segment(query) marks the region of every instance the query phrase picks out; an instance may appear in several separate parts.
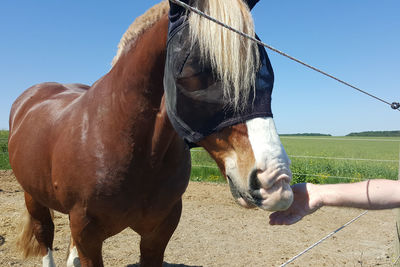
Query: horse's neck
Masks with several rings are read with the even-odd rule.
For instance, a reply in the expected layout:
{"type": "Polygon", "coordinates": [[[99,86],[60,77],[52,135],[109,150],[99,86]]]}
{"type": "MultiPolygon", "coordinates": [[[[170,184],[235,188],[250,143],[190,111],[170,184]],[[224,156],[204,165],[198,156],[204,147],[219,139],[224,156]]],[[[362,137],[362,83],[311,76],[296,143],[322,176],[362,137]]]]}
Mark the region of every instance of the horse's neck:
{"type": "Polygon", "coordinates": [[[130,130],[139,132],[139,134],[132,133],[132,135],[141,136],[147,139],[153,164],[157,165],[165,154],[167,149],[174,138],[176,134],[172,127],[166,114],[165,108],[162,100],[164,92],[163,87],[163,81],[166,51],[166,43],[168,23],[166,16],[140,36],[130,50],[123,54],[110,72],[94,86],[98,87],[93,93],[98,94],[97,98],[102,98],[103,103],[114,116],[109,117],[119,122],[115,127],[115,122],[109,122],[115,130],[130,131],[130,130]],[[149,137],[152,131],[151,140],[149,137]]]}
{"type": "Polygon", "coordinates": [[[161,100],[163,93],[163,78],[165,61],[168,21],[167,16],[163,18],[139,37],[135,44],[126,52],[121,57],[107,76],[109,86],[107,86],[113,96],[117,97],[120,102],[120,108],[127,111],[127,114],[132,114],[131,109],[140,106],[142,111],[148,108],[152,109],[160,107],[161,100]]]}

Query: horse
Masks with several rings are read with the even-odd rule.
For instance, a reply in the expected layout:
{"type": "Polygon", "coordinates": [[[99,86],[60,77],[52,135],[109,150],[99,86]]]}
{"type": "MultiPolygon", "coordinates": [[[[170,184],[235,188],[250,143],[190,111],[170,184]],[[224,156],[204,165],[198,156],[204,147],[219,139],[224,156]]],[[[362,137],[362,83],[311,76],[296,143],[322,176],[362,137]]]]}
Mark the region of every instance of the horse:
{"type": "MultiPolygon", "coordinates": [[[[162,1],[134,21],[122,38],[111,70],[92,85],[74,84],[44,83],[32,86],[20,95],[12,106],[10,114],[9,156],[13,171],[24,192],[26,208],[24,225],[18,243],[25,257],[32,256],[42,256],[43,266],[55,266],[52,254],[54,230],[51,212],[55,210],[69,216],[71,235],[71,243],[67,266],[74,266],[80,261],[81,266],[103,266],[102,253],[103,241],[129,227],[140,235],[140,266],[162,266],[165,249],[180,220],[182,208],[182,196],[188,186],[191,168],[190,149],[186,141],[176,131],[167,112],[167,100],[164,76],[167,53],[168,14],[169,6],[168,1],[162,1]]],[[[266,210],[282,210],[290,206],[292,200],[290,162],[279,139],[272,117],[256,117],[220,129],[199,140],[196,144],[208,151],[229,183],[232,194],[240,205],[248,208],[257,206],[266,210]]],[[[243,16],[243,0],[234,0],[240,9],[225,8],[224,12],[232,17],[243,16]]],[[[228,47],[233,48],[240,43],[234,33],[227,32],[222,42],[228,47]]],[[[197,115],[190,110],[191,106],[179,103],[189,110],[186,116],[197,115]]],[[[235,53],[239,57],[248,57],[247,53],[235,53]]],[[[219,49],[205,44],[204,49],[219,49]]],[[[228,92],[226,99],[236,97],[228,92]]],[[[199,38],[193,42],[201,43],[203,39],[199,38]]],[[[192,31],[196,31],[196,25],[191,25],[192,31]]],[[[244,62],[242,58],[237,58],[237,62],[244,62]]],[[[219,64],[231,64],[215,60],[219,64]]],[[[219,66],[224,70],[229,68],[225,66],[219,66]]]]}

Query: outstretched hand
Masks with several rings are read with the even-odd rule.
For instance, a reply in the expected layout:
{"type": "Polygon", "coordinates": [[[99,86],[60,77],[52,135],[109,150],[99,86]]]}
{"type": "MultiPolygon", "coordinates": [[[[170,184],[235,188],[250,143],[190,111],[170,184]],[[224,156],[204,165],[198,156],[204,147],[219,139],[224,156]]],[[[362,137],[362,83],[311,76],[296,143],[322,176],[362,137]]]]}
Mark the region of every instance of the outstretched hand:
{"type": "Polygon", "coordinates": [[[312,213],[322,206],[322,203],[319,196],[317,191],[312,189],[316,186],[315,185],[306,183],[292,185],[292,189],[294,194],[294,200],[291,206],[287,210],[274,212],[270,215],[270,219],[269,223],[272,225],[290,225],[295,223],[301,220],[305,216],[312,213]]]}

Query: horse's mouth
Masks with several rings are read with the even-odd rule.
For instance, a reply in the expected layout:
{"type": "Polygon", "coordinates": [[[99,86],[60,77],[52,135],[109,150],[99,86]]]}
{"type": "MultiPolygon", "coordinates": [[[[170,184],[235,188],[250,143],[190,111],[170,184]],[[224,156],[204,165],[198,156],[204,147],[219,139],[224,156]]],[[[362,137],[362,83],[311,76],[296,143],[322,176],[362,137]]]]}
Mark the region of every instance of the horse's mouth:
{"type": "Polygon", "coordinates": [[[227,177],[231,193],[236,202],[241,206],[245,207],[246,208],[251,208],[260,207],[262,204],[262,199],[257,196],[253,196],[249,193],[244,193],[239,190],[233,181],[228,175],[227,177]]]}

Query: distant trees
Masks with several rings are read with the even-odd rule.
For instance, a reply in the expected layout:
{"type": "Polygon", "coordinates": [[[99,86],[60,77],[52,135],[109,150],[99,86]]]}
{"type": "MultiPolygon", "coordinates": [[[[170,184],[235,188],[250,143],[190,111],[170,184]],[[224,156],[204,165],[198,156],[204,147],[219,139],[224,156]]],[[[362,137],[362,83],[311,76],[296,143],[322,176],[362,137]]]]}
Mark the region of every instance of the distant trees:
{"type": "Polygon", "coordinates": [[[348,136],[373,137],[400,137],[400,131],[365,131],[363,132],[351,133],[346,136],[348,136]]]}
{"type": "MultiPolygon", "coordinates": [[[[397,130],[393,131],[372,131],[354,132],[347,135],[346,136],[352,137],[356,136],[361,137],[400,137],[400,130],[397,130]]],[[[331,134],[313,133],[297,133],[293,134],[280,134],[280,136],[332,136],[331,134]]]]}

